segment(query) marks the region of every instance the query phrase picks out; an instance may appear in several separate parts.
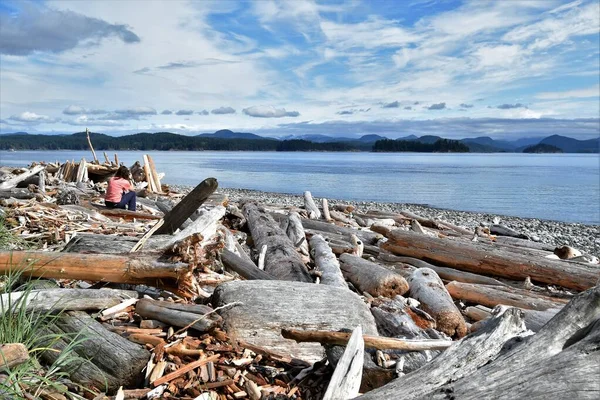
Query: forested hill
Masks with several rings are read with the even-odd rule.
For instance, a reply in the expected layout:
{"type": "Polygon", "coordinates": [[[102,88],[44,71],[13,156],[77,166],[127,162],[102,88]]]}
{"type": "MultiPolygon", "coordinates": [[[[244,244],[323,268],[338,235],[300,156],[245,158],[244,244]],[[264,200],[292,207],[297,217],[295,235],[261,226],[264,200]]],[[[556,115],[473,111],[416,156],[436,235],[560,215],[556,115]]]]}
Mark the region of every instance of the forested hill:
{"type": "Polygon", "coordinates": [[[386,139],[382,140],[378,140],[373,146],[373,151],[376,152],[469,152],[469,147],[460,141],[445,139],[438,139],[432,143],[427,143],[411,140],[395,140],[386,139]]]}
{"type": "MultiPolygon", "coordinates": [[[[165,132],[157,133],[142,133],[117,137],[96,133],[89,133],[95,150],[186,150],[191,151],[214,150],[247,151],[394,151],[442,152],[457,151],[468,151],[467,147],[456,141],[443,139],[439,140],[432,144],[387,140],[381,140],[374,143],[365,143],[360,141],[348,142],[344,141],[321,143],[304,140],[280,140],[264,138],[258,139],[230,138],[199,136],[187,136],[165,132]],[[396,143],[396,147],[390,146],[388,142],[396,143]]],[[[88,144],[85,132],[81,132],[70,135],[51,135],[9,134],[0,136],[0,150],[88,150],[88,144]]]]}

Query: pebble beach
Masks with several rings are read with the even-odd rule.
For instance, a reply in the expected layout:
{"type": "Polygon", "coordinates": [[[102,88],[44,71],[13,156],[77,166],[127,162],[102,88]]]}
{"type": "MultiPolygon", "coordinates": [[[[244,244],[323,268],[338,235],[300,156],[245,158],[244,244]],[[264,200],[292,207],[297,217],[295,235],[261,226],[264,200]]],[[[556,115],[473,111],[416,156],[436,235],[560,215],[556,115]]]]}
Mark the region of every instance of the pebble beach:
{"type": "MultiPolygon", "coordinates": [[[[356,201],[327,198],[330,204],[342,203],[354,205],[360,211],[377,210],[391,212],[409,211],[424,217],[438,219],[469,229],[473,229],[478,226],[484,226],[492,224],[495,218],[499,218],[501,224],[529,236],[532,240],[556,246],[569,245],[591,255],[600,256],[600,226],[576,223],[569,223],[531,218],[523,218],[487,213],[459,211],[437,208],[415,204],[356,201]]],[[[225,188],[219,188],[218,191],[227,195],[233,201],[237,201],[243,198],[252,198],[262,203],[278,205],[302,207],[304,203],[302,195],[266,192],[245,189],[225,188]]],[[[192,189],[191,187],[170,185],[173,189],[186,192],[192,189]]],[[[320,198],[313,197],[320,204],[320,198]]]]}

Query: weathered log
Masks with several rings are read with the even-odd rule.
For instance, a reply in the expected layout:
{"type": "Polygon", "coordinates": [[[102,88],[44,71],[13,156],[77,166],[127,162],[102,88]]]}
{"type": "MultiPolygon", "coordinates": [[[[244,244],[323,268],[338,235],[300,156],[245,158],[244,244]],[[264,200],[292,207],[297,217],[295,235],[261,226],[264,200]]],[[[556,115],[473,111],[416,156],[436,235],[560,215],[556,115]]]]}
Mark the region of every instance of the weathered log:
{"type": "Polygon", "coordinates": [[[361,382],[364,356],[364,342],[362,338],[362,330],[359,325],[354,330],[346,346],[344,353],[337,363],[335,369],[322,400],[352,399],[358,395],[361,382]]]}
{"type": "Polygon", "coordinates": [[[201,209],[197,218],[189,225],[184,229],[174,234],[170,240],[161,247],[163,248],[167,248],[193,235],[198,234],[202,235],[203,241],[204,242],[212,237],[216,234],[219,222],[224,216],[226,211],[225,207],[219,205],[209,210],[201,209]]]}
{"type": "Polygon", "coordinates": [[[320,219],[321,217],[321,213],[319,209],[316,205],[313,199],[310,191],[305,191],[304,194],[304,202],[305,208],[308,214],[310,219],[320,219]]]}
{"type": "Polygon", "coordinates": [[[274,277],[260,269],[253,263],[249,260],[243,259],[228,249],[223,249],[221,256],[224,266],[237,273],[244,278],[250,280],[274,280],[274,277]]]}
{"type": "Polygon", "coordinates": [[[262,211],[253,202],[247,202],[242,209],[247,219],[254,243],[255,249],[261,249],[265,244],[267,247],[267,252],[265,258],[265,271],[277,279],[304,282],[313,282],[305,265],[297,251],[295,246],[274,220],[266,213],[262,211]]]}
{"type": "Polygon", "coordinates": [[[117,305],[123,300],[138,297],[137,292],[133,291],[110,289],[93,290],[85,289],[63,289],[58,288],[54,289],[33,290],[28,292],[15,291],[17,292],[5,293],[0,295],[0,316],[5,312],[9,312],[11,308],[19,311],[36,312],[43,313],[53,311],[86,310],[99,310],[117,305]]]}
{"type": "Polygon", "coordinates": [[[353,220],[348,216],[340,212],[332,210],[331,212],[330,210],[330,215],[333,220],[341,222],[344,224],[358,226],[354,220],[353,220]]]}
{"type": "Polygon", "coordinates": [[[205,332],[215,327],[221,323],[221,319],[210,307],[202,305],[179,304],[163,301],[159,301],[148,299],[141,299],[136,303],[135,312],[144,318],[157,320],[180,328],[188,326],[200,332],[205,332]]]}
{"type": "Polygon", "coordinates": [[[42,165],[38,165],[20,174],[1,183],[0,184],[0,190],[5,190],[12,189],[16,187],[18,183],[26,179],[31,176],[38,174],[41,171],[46,167],[42,165]]]}
{"type": "Polygon", "coordinates": [[[512,229],[502,225],[494,224],[489,227],[490,231],[491,234],[501,236],[507,236],[521,239],[525,239],[527,240],[530,238],[526,235],[518,232],[512,229]]]}
{"type": "MultiPolygon", "coordinates": [[[[391,349],[415,351],[434,350],[442,350],[452,346],[452,340],[409,340],[390,338],[379,336],[363,335],[364,343],[365,347],[376,349],[391,349]]],[[[294,340],[298,342],[316,342],[325,344],[342,345],[346,345],[350,338],[351,334],[346,332],[320,331],[314,331],[291,329],[282,329],[282,337],[294,340]]]]}
{"type": "Polygon", "coordinates": [[[0,190],[0,198],[5,199],[12,198],[10,197],[17,199],[31,199],[36,197],[36,193],[29,191],[31,190],[25,189],[19,189],[13,188],[11,189],[6,189],[0,190]]]}
{"type": "Polygon", "coordinates": [[[14,367],[23,364],[29,360],[29,354],[27,348],[24,344],[20,343],[8,343],[4,344],[0,344],[0,371],[14,367]]]}
{"type": "Polygon", "coordinates": [[[317,270],[321,272],[321,284],[325,285],[338,287],[347,289],[348,287],[341,272],[339,263],[328,244],[321,235],[313,235],[310,240],[310,245],[312,249],[313,256],[317,270]]]}
{"type": "Polygon", "coordinates": [[[521,239],[508,236],[497,236],[494,243],[526,248],[544,251],[549,252],[553,252],[556,246],[529,240],[521,239]]]}
{"type": "MultiPolygon", "coordinates": [[[[93,159],[96,164],[99,164],[99,162],[92,144],[90,136],[90,133],[87,127],[86,130],[86,135],[88,144],[93,155],[93,159]]],[[[105,155],[106,157],[106,154],[105,155]]]]}
{"type": "Polygon", "coordinates": [[[425,218],[421,216],[408,211],[401,211],[402,216],[414,220],[416,220],[420,225],[435,229],[442,230],[442,228],[438,223],[438,222],[431,219],[425,218]]]}
{"type": "Polygon", "coordinates": [[[144,157],[148,162],[151,174],[152,180],[156,189],[158,193],[162,192],[162,188],[159,176],[156,170],[156,168],[153,160],[151,156],[149,155],[145,155],[144,157]]]}
{"type": "Polygon", "coordinates": [[[509,288],[505,288],[508,290],[499,290],[492,286],[466,283],[452,281],[445,286],[451,297],[457,300],[463,300],[471,303],[480,304],[492,308],[500,304],[510,306],[533,310],[541,311],[554,308],[562,308],[565,302],[559,301],[553,301],[549,298],[544,298],[531,296],[527,296],[515,289],[509,288]]]}
{"type": "Polygon", "coordinates": [[[296,212],[290,212],[287,218],[281,222],[281,227],[288,237],[295,245],[298,251],[301,255],[304,262],[308,262],[310,258],[309,257],[309,247],[299,214],[296,212]]]}
{"type": "Polygon", "coordinates": [[[285,339],[281,335],[281,329],[322,329],[335,330],[351,328],[360,324],[366,334],[376,335],[377,331],[373,318],[367,306],[359,296],[349,290],[334,287],[297,282],[271,281],[253,281],[233,281],[219,285],[213,295],[213,306],[217,307],[236,302],[242,302],[242,305],[219,311],[224,321],[224,326],[229,336],[283,354],[310,362],[316,362],[323,357],[322,345],[310,343],[299,344],[294,341],[285,339]]]}
{"type": "Polygon", "coordinates": [[[593,286],[600,276],[600,269],[590,266],[546,259],[538,259],[508,252],[496,246],[482,243],[462,242],[446,239],[440,239],[415,235],[399,230],[395,230],[391,232],[392,239],[381,246],[396,254],[419,258],[426,261],[466,271],[522,280],[529,277],[533,280],[550,284],[555,284],[568,288],[578,290],[584,290],[593,286]]]}
{"type": "Polygon", "coordinates": [[[379,265],[350,254],[343,254],[339,257],[341,262],[340,267],[345,278],[352,282],[357,288],[374,296],[392,297],[406,293],[409,289],[409,285],[402,276],[379,265]]]}
{"type": "Polygon", "coordinates": [[[440,267],[415,258],[398,256],[387,253],[380,253],[378,258],[384,261],[391,262],[397,262],[406,263],[418,268],[429,268],[435,271],[441,279],[448,281],[456,281],[470,283],[475,283],[499,286],[505,286],[505,284],[493,278],[468,272],[446,267],[440,267]]]}
{"type": "Polygon", "coordinates": [[[38,176],[38,180],[37,184],[38,186],[38,190],[43,194],[45,194],[46,190],[46,184],[45,186],[46,180],[46,172],[45,170],[41,170],[38,176]]]}
{"type": "Polygon", "coordinates": [[[318,230],[324,232],[332,233],[349,237],[353,234],[357,235],[365,244],[376,244],[379,239],[383,238],[383,236],[369,230],[362,230],[338,226],[327,222],[307,219],[303,218],[302,223],[305,229],[309,229],[318,230]]]}
{"type": "Polygon", "coordinates": [[[75,340],[83,340],[74,345],[77,361],[64,365],[63,370],[68,373],[71,380],[90,389],[96,389],[101,391],[114,392],[121,386],[128,387],[137,385],[143,377],[142,370],[146,365],[150,355],[146,350],[115,333],[111,332],[105,328],[86,313],[79,311],[68,311],[55,320],[48,328],[51,333],[61,335],[62,339],[52,344],[52,348],[60,351],[45,351],[42,357],[46,362],[51,363],[55,362],[75,334],[75,340]]]}
{"type": "Polygon", "coordinates": [[[361,400],[394,400],[399,398],[406,399],[420,399],[424,398],[447,382],[451,382],[458,379],[469,376],[491,360],[495,358],[507,341],[521,334],[525,331],[522,317],[517,309],[510,309],[495,318],[482,329],[456,342],[433,360],[412,373],[400,377],[386,385],[357,398],[361,400]]]}
{"type": "Polygon", "coordinates": [[[163,217],[165,221],[163,225],[155,234],[171,234],[177,230],[208,198],[218,187],[218,181],[214,178],[207,178],[197,186],[177,204],[163,217]]]}
{"type": "Polygon", "coordinates": [[[445,333],[451,337],[462,338],[467,332],[467,328],[463,317],[458,308],[454,305],[453,301],[440,278],[433,270],[426,268],[421,268],[413,273],[413,275],[409,278],[410,296],[421,302],[422,309],[431,315],[436,321],[436,325],[438,330],[445,333]]]}
{"type": "Polygon", "coordinates": [[[169,278],[182,281],[188,272],[188,266],[184,264],[169,264],[158,262],[151,257],[135,254],[121,255],[58,253],[35,251],[28,252],[22,251],[5,252],[0,252],[0,273],[17,272],[22,272],[25,276],[64,279],[89,280],[93,281],[123,283],[147,283],[150,279],[169,278]]]}
{"type": "Polygon", "coordinates": [[[73,236],[61,251],[67,253],[80,253],[119,254],[123,254],[128,253],[133,246],[139,241],[135,237],[84,233],[83,233],[78,233],[77,235],[73,236]]]}
{"type": "Polygon", "coordinates": [[[600,315],[600,285],[578,295],[568,304],[536,334],[525,338],[509,347],[492,362],[475,371],[467,378],[449,382],[441,388],[442,392],[451,393],[461,399],[488,398],[511,399],[516,397],[541,398],[555,394],[562,398],[597,398],[600,394],[600,383],[598,379],[598,366],[600,362],[600,326],[598,322],[600,315]]]}
{"type": "Polygon", "coordinates": [[[126,220],[140,219],[147,220],[158,220],[162,218],[159,216],[140,212],[121,209],[110,209],[102,207],[95,207],[96,210],[103,215],[114,218],[122,218],[126,220]]]}
{"type": "Polygon", "coordinates": [[[327,199],[323,197],[322,202],[323,216],[326,221],[330,221],[331,219],[330,212],[327,199]]]}

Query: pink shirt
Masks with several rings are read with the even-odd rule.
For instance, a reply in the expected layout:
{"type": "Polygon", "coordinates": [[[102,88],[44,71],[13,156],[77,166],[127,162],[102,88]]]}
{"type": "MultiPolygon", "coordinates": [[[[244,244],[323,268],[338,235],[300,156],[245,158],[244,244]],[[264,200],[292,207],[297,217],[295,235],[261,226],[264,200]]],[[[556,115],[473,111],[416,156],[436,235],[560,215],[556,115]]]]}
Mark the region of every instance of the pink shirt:
{"type": "Polygon", "coordinates": [[[122,178],[112,177],[109,181],[107,189],[105,196],[105,201],[109,201],[114,203],[118,203],[121,201],[122,195],[125,190],[131,190],[131,186],[129,181],[122,178]]]}

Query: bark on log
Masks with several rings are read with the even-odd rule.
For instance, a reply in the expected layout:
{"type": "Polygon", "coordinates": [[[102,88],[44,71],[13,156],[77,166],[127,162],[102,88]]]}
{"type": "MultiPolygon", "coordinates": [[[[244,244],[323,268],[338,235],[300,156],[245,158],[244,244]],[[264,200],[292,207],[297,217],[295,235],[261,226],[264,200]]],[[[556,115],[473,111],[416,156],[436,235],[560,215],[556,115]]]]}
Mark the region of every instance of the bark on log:
{"type": "Polygon", "coordinates": [[[321,217],[321,213],[319,209],[316,205],[313,199],[310,191],[305,191],[304,194],[304,205],[310,219],[320,219],[321,217]]]}
{"type": "Polygon", "coordinates": [[[287,328],[298,329],[322,329],[335,330],[351,328],[360,324],[366,334],[376,335],[377,332],[373,318],[367,306],[359,296],[347,289],[296,282],[270,281],[234,281],[219,285],[213,294],[213,305],[217,307],[239,301],[243,303],[242,305],[219,311],[224,321],[224,326],[229,336],[273,351],[311,362],[316,362],[322,358],[324,349],[318,344],[308,343],[302,344],[281,337],[281,329],[287,328]]]}
{"type": "Polygon", "coordinates": [[[447,382],[451,382],[469,376],[482,366],[494,359],[507,341],[523,333],[525,329],[522,317],[517,309],[511,308],[493,320],[482,329],[456,342],[433,360],[414,372],[400,377],[386,385],[357,398],[361,400],[395,400],[399,398],[406,399],[423,399],[447,382]]]}
{"type": "MultiPolygon", "coordinates": [[[[135,386],[143,379],[142,370],[146,365],[150,355],[146,350],[115,333],[111,332],[105,328],[86,313],[79,311],[71,311],[63,314],[60,318],[53,320],[53,324],[49,326],[48,330],[55,334],[63,335],[63,338],[51,347],[62,351],[67,345],[66,338],[73,338],[76,333],[78,339],[84,339],[83,342],[75,345],[75,350],[78,356],[78,360],[63,367],[64,371],[68,373],[71,380],[87,388],[114,393],[121,386],[126,387],[135,386]]],[[[42,358],[49,363],[54,362],[61,354],[54,351],[44,351],[42,358]]]]}
{"type": "Polygon", "coordinates": [[[343,254],[339,257],[341,262],[340,267],[345,278],[362,291],[368,293],[373,296],[393,297],[397,295],[402,295],[409,290],[409,286],[405,279],[400,275],[372,262],[363,259],[359,257],[348,254],[343,254]]]}
{"type": "Polygon", "coordinates": [[[177,230],[208,198],[218,187],[218,181],[214,178],[207,178],[197,186],[168,212],[164,217],[165,222],[161,228],[155,234],[171,234],[177,230]]]}
{"type": "Polygon", "coordinates": [[[446,285],[446,289],[452,297],[457,300],[463,300],[471,303],[480,304],[492,308],[500,304],[508,306],[512,306],[526,309],[542,311],[554,308],[561,308],[565,303],[545,298],[527,296],[512,288],[505,288],[508,290],[498,290],[491,286],[465,283],[453,281],[446,285]]]}
{"type": "Polygon", "coordinates": [[[213,309],[207,306],[200,305],[180,304],[163,301],[159,301],[148,299],[141,299],[136,303],[135,312],[144,318],[157,320],[180,328],[189,326],[194,329],[200,332],[205,332],[217,326],[221,323],[221,318],[216,313],[212,313],[213,309]]]}
{"type": "Polygon", "coordinates": [[[446,267],[440,267],[415,258],[398,256],[387,253],[380,253],[378,258],[384,261],[391,262],[399,262],[409,264],[418,268],[429,268],[435,271],[441,279],[448,281],[455,281],[469,283],[474,283],[498,286],[506,286],[505,284],[493,278],[481,275],[446,267]]]}
{"type": "Polygon", "coordinates": [[[14,367],[23,364],[29,360],[29,354],[27,348],[24,344],[20,343],[8,343],[4,344],[0,344],[0,371],[14,367]]]}
{"type": "Polygon", "coordinates": [[[5,190],[12,189],[16,187],[18,183],[28,178],[37,174],[41,171],[46,167],[42,165],[38,165],[20,174],[1,183],[0,184],[0,190],[5,190]]]}
{"type": "Polygon", "coordinates": [[[295,246],[274,220],[266,213],[260,210],[255,203],[249,202],[244,205],[243,212],[247,219],[254,243],[255,249],[261,249],[263,245],[267,245],[267,252],[265,258],[265,271],[277,279],[284,280],[306,282],[313,282],[306,267],[295,248],[295,246]]]}
{"type": "Polygon", "coordinates": [[[345,281],[341,271],[339,262],[329,246],[322,236],[318,235],[313,235],[310,240],[315,265],[318,271],[321,271],[321,284],[331,286],[347,289],[348,285],[345,281]]]}
{"type": "Polygon", "coordinates": [[[467,329],[465,321],[457,307],[454,305],[453,301],[438,275],[432,270],[425,267],[414,272],[409,280],[410,290],[410,296],[421,302],[421,307],[435,319],[438,330],[445,333],[451,337],[461,338],[467,333],[467,329]]]}
{"type": "Polygon", "coordinates": [[[592,266],[545,259],[537,259],[518,254],[512,254],[496,246],[480,243],[469,243],[446,239],[441,239],[419,236],[395,229],[391,234],[392,238],[381,247],[396,254],[419,258],[431,262],[458,269],[476,273],[480,273],[521,280],[529,277],[533,280],[577,290],[584,290],[593,286],[600,276],[600,270],[592,266]]]}
{"type": "Polygon", "coordinates": [[[137,292],[133,291],[110,289],[93,290],[85,289],[58,289],[53,289],[33,290],[29,292],[13,292],[0,295],[0,304],[2,307],[0,310],[0,316],[11,309],[18,310],[25,310],[28,312],[35,312],[44,313],[52,311],[87,310],[99,310],[114,306],[118,304],[123,300],[138,297],[137,292]]]}
{"type": "Polygon", "coordinates": [[[228,249],[223,249],[221,256],[224,266],[237,273],[244,278],[250,280],[274,280],[275,278],[269,274],[259,269],[255,264],[248,260],[243,259],[228,249]]]}
{"type": "MultiPolygon", "coordinates": [[[[442,350],[452,346],[452,340],[408,340],[369,335],[363,335],[365,348],[381,349],[380,350],[392,349],[413,351],[436,350],[442,350]]],[[[311,331],[292,329],[282,329],[282,337],[294,340],[298,342],[316,342],[325,344],[340,345],[346,345],[350,338],[351,334],[347,332],[317,331],[311,331]]]]}
{"type": "Polygon", "coordinates": [[[169,278],[176,280],[183,280],[188,272],[188,266],[184,264],[169,264],[157,262],[152,257],[134,254],[122,255],[59,253],[36,251],[29,252],[19,251],[7,252],[0,252],[0,274],[5,274],[9,272],[22,272],[25,276],[64,279],[87,280],[104,282],[127,283],[148,283],[151,279],[169,278]]]}

